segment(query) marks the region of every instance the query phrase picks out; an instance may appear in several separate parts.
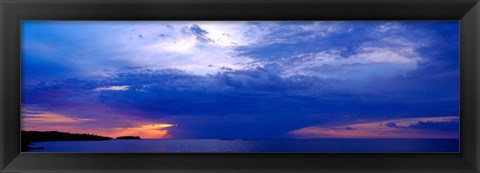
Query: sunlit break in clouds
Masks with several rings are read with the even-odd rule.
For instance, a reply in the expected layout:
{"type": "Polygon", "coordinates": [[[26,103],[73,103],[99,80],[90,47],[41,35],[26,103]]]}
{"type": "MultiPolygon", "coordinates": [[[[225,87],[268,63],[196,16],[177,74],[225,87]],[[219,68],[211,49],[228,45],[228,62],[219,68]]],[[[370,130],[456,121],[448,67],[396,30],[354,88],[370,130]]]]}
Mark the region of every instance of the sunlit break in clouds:
{"type": "Polygon", "coordinates": [[[157,139],[305,139],[332,138],[458,138],[459,120],[459,70],[458,21],[204,21],[22,21],[22,101],[22,129],[30,131],[55,131],[75,133],[86,133],[112,137],[129,136],[157,139]]]}

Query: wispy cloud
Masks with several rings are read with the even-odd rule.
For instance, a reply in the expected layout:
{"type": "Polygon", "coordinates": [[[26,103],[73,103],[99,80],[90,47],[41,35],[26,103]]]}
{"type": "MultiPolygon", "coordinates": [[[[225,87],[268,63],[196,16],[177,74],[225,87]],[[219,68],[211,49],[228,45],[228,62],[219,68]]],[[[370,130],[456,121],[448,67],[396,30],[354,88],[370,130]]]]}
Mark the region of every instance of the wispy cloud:
{"type": "Polygon", "coordinates": [[[91,121],[95,121],[95,119],[81,118],[70,117],[66,115],[58,114],[50,112],[29,112],[25,113],[22,113],[22,121],[23,121],[27,124],[39,124],[60,123],[79,123],[91,121]]]}
{"type": "Polygon", "coordinates": [[[458,116],[449,116],[445,117],[432,117],[418,118],[396,119],[385,121],[377,121],[365,123],[352,124],[328,127],[318,126],[311,126],[291,131],[288,133],[301,138],[459,138],[458,126],[456,129],[457,131],[451,129],[447,130],[436,129],[431,127],[424,129],[419,127],[426,124],[440,124],[440,126],[450,127],[453,125],[458,125],[458,116]]]}

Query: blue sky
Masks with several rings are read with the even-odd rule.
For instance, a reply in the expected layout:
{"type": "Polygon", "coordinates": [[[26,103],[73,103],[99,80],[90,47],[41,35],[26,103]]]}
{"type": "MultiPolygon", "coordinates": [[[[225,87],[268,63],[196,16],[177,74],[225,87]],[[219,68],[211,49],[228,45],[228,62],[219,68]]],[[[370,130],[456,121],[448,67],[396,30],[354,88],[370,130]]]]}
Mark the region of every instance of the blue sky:
{"type": "Polygon", "coordinates": [[[110,21],[86,22],[76,21],[22,21],[22,127],[27,130],[52,130],[100,134],[109,136],[124,135],[138,135],[150,138],[326,138],[345,137],[360,138],[458,138],[459,96],[458,92],[459,40],[458,21],[258,21],[254,22],[232,21],[146,21],[142,22],[110,21]]]}

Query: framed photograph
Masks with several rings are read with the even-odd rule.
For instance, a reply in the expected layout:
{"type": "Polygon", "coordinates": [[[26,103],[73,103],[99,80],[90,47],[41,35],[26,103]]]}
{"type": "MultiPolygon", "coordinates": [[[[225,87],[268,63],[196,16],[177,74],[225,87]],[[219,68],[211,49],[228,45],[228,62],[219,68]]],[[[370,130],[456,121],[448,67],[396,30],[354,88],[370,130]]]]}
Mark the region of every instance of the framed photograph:
{"type": "Polygon", "coordinates": [[[241,172],[467,172],[476,173],[480,171],[479,114],[480,6],[478,0],[444,0],[338,1],[304,0],[258,1],[254,0],[236,1],[205,0],[165,1],[97,0],[87,1],[65,0],[7,0],[0,2],[1,20],[1,127],[0,172],[241,172]]]}

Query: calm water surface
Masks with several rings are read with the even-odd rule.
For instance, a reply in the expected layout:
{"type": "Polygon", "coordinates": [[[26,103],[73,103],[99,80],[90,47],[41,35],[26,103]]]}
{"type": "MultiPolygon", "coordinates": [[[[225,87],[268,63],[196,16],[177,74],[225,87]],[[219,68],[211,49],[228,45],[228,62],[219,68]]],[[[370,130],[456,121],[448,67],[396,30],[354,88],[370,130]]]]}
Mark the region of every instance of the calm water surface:
{"type": "Polygon", "coordinates": [[[43,149],[31,150],[31,152],[459,152],[459,143],[458,139],[332,139],[298,140],[231,140],[209,139],[165,139],[161,140],[119,140],[97,141],[66,141],[38,142],[32,143],[30,147],[43,147],[43,149]]]}

